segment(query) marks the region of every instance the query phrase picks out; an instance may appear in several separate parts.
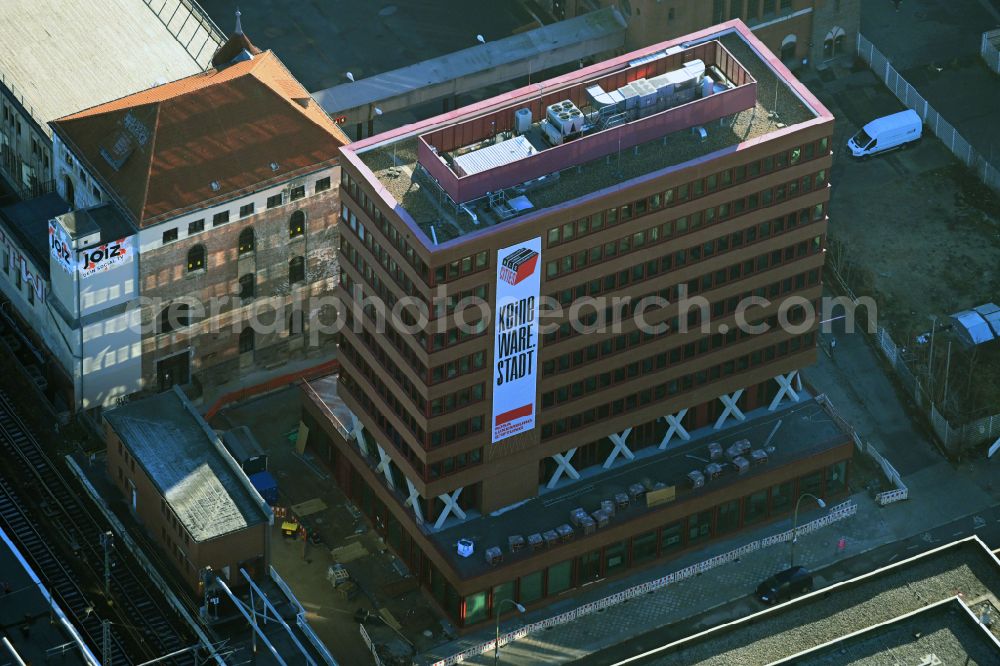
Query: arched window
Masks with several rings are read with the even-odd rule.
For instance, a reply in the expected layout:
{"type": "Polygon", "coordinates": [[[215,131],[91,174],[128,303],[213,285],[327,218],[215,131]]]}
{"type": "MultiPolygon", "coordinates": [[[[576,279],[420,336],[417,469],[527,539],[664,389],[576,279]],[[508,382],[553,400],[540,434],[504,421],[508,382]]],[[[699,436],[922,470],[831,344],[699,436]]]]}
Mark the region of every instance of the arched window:
{"type": "Polygon", "coordinates": [[[297,210],[290,215],[289,224],[289,238],[295,238],[304,235],[305,224],[306,220],[305,214],[302,210],[297,210]]]}
{"type": "Polygon", "coordinates": [[[240,333],[239,340],[239,353],[249,353],[254,351],[255,339],[253,328],[248,326],[240,333]]]}
{"type": "Polygon", "coordinates": [[[790,63],[794,60],[796,55],[797,39],[796,35],[790,34],[785,36],[781,43],[780,56],[781,60],[786,63],[790,63]]]}
{"type": "Polygon", "coordinates": [[[159,333],[168,333],[187,326],[190,324],[190,308],[189,304],[181,302],[175,302],[167,305],[161,310],[159,318],[159,333]]]}
{"type": "Polygon", "coordinates": [[[305,266],[304,257],[298,256],[291,259],[289,263],[289,282],[292,284],[305,281],[305,266]]]}
{"type": "Polygon", "coordinates": [[[247,227],[241,231],[238,241],[238,253],[241,255],[254,252],[255,248],[255,237],[253,227],[247,227]]]}
{"type": "Polygon", "coordinates": [[[255,296],[255,276],[252,272],[239,277],[239,295],[241,299],[253,299],[255,296]]]}
{"type": "Polygon", "coordinates": [[[63,176],[64,181],[65,197],[67,203],[75,210],[75,190],[72,178],[68,174],[63,176]]]}
{"type": "Polygon", "coordinates": [[[831,59],[844,53],[844,46],[846,38],[845,30],[838,26],[830,30],[827,34],[824,40],[824,48],[823,53],[825,59],[831,59]]]}
{"type": "Polygon", "coordinates": [[[304,332],[304,324],[305,326],[304,314],[302,310],[296,309],[291,312],[288,322],[288,332],[290,336],[299,335],[304,332]]]}
{"type": "Polygon", "coordinates": [[[187,258],[187,266],[188,272],[202,270],[205,268],[206,258],[206,251],[204,245],[196,245],[189,250],[187,258]]]}

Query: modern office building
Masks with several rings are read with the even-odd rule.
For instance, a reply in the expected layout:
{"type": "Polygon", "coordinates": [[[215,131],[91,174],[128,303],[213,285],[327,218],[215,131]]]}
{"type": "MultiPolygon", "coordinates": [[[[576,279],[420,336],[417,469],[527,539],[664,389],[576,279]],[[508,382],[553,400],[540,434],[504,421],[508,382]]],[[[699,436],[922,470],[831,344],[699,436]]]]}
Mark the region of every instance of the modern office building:
{"type": "Polygon", "coordinates": [[[635,49],[670,38],[680,36],[726,20],[742,19],[753,31],[755,35],[792,69],[805,65],[820,67],[854,53],[856,37],[860,29],[860,0],[543,0],[542,4],[556,19],[580,15],[608,5],[616,5],[629,23],[626,38],[626,48],[635,49]]]}
{"type": "Polygon", "coordinates": [[[733,20],[341,148],[341,297],[345,302],[338,378],[307,385],[303,407],[311,447],[333,466],[338,482],[355,498],[457,624],[466,628],[487,618],[506,595],[528,605],[771,517],[786,515],[799,492],[833,495],[845,492],[851,438],[803,388],[797,370],[815,362],[817,323],[806,315],[820,301],[833,117],[742,22],[733,20]],[[743,467],[752,459],[708,471],[709,483],[688,490],[685,476],[700,464],[685,455],[698,429],[726,447],[748,438],[759,466],[743,467]],[[710,478],[726,468],[743,470],[724,479],[710,478]],[[485,307],[462,307],[478,296],[485,307]],[[769,412],[794,409],[783,419],[769,412]],[[685,292],[700,305],[681,302],[685,292]],[[766,417],[746,420],[753,409],[766,417]]]}

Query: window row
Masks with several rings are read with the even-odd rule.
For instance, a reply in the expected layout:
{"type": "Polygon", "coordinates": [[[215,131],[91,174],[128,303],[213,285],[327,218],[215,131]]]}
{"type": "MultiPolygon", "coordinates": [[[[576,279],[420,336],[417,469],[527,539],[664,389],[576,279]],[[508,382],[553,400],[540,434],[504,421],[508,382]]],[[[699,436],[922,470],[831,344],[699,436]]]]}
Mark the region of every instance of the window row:
{"type": "MultiPolygon", "coordinates": [[[[362,208],[381,231],[384,237],[392,243],[424,280],[428,281],[429,273],[428,267],[405,238],[385,216],[382,212],[350,176],[347,171],[342,169],[341,176],[341,196],[345,193],[362,208]]],[[[347,220],[351,229],[364,240],[364,232],[363,227],[352,213],[343,219],[347,220]]],[[[343,218],[346,212],[343,207],[341,213],[343,218]]]]}
{"type": "MultiPolygon", "coordinates": [[[[303,235],[305,228],[305,211],[297,210],[292,213],[288,221],[289,238],[295,238],[303,235]]],[[[231,220],[231,211],[225,210],[214,214],[212,218],[212,228],[228,224],[231,220]]],[[[188,222],[187,235],[190,236],[202,232],[205,228],[205,218],[188,222]]],[[[179,227],[173,227],[162,232],[162,243],[165,244],[179,240],[179,227]]],[[[237,219],[244,219],[255,214],[255,203],[251,202],[240,206],[237,219]]],[[[270,209],[281,206],[285,203],[283,192],[267,198],[266,208],[270,209]]],[[[314,181],[315,194],[330,189],[330,177],[314,181]]],[[[305,185],[290,189],[290,201],[295,201],[305,197],[305,185]]],[[[241,233],[240,247],[243,247],[243,237],[241,233]]]]}
{"type": "MultiPolygon", "coordinates": [[[[598,264],[659,243],[668,241],[675,237],[727,219],[732,214],[738,216],[746,206],[751,211],[758,207],[763,194],[767,194],[766,198],[773,201],[774,193],[782,191],[781,200],[790,185],[784,185],[773,189],[750,195],[745,198],[704,210],[649,228],[634,232],[622,237],[546,263],[546,279],[551,279],[598,264]]],[[[823,204],[817,204],[813,209],[813,219],[822,219],[823,204]]],[[[798,181],[793,181],[791,184],[798,193],[798,181]]],[[[808,215],[808,211],[801,211],[799,216],[808,215]]],[[[723,236],[723,243],[727,237],[723,236]]]]}
{"type": "MultiPolygon", "coordinates": [[[[660,384],[622,397],[594,408],[589,409],[574,415],[543,424],[541,434],[542,440],[551,439],[604,420],[644,408],[654,402],[659,402],[722,378],[724,364],[720,363],[708,368],[696,371],[660,384]]],[[[788,339],[760,350],[759,354],[747,354],[732,361],[735,365],[737,374],[756,365],[765,364],[799,350],[811,348],[815,342],[815,334],[811,332],[788,339]]]]}
{"type": "MultiPolygon", "coordinates": [[[[801,161],[823,156],[828,152],[828,138],[817,141],[790,150],[695,180],[636,201],[595,213],[585,218],[549,229],[547,233],[547,248],[590,234],[599,233],[603,230],[658,210],[687,202],[785,167],[797,165],[801,161]]],[[[795,187],[807,191],[826,184],[825,170],[821,170],[818,174],[801,179],[801,184],[795,187]]],[[[762,204],[763,198],[759,198],[757,205],[769,205],[771,203],[762,204]]],[[[772,202],[777,203],[776,193],[772,195],[772,202]]],[[[793,193],[785,191],[784,195],[791,197],[793,193]]],[[[733,216],[741,213],[734,210],[733,216]]]]}
{"type": "MultiPolygon", "coordinates": [[[[682,292],[689,297],[762,272],[789,262],[822,252],[824,248],[824,236],[816,236],[810,241],[802,241],[797,244],[749,258],[740,263],[718,269],[688,281],[629,299],[623,306],[630,308],[638,307],[644,297],[658,296],[670,302],[677,302],[682,292]]],[[[573,298],[592,297],[604,292],[611,292],[653,278],[673,262],[681,260],[684,256],[678,253],[673,256],[668,255],[660,259],[637,265],[604,278],[579,285],[574,289],[561,291],[557,294],[558,300],[565,305],[571,302],[573,298]]],[[[547,332],[544,339],[547,344],[571,338],[586,332],[582,327],[573,328],[565,322],[557,330],[547,332]]],[[[606,323],[618,319],[622,316],[610,305],[604,313],[588,312],[580,318],[584,326],[590,326],[602,317],[606,323]]],[[[757,292],[767,295],[765,288],[759,288],[757,292]]]]}
{"type": "MultiPolygon", "coordinates": [[[[610,337],[569,353],[542,361],[542,377],[550,376],[592,363],[601,359],[619,356],[626,351],[635,351],[656,340],[660,340],[669,333],[680,330],[680,318],[676,316],[664,322],[667,328],[665,332],[655,332],[651,326],[645,331],[636,330],[610,337]]],[[[773,299],[789,295],[806,287],[810,272],[818,282],[818,270],[802,273],[751,292],[717,301],[711,304],[709,311],[712,318],[721,318],[735,313],[741,301],[756,296],[773,299]]],[[[685,323],[689,330],[707,323],[707,317],[703,323],[703,311],[698,307],[687,312],[685,323]]],[[[797,305],[787,309],[786,319],[790,322],[800,321],[803,311],[801,306],[797,305]]],[[[680,351],[676,349],[670,355],[670,364],[680,363],[682,357],[680,351]]],[[[730,343],[735,341],[736,330],[731,328],[726,334],[730,343]]],[[[765,323],[769,325],[776,323],[775,315],[757,323],[765,323]]],[[[707,346],[709,337],[705,336],[697,344],[707,346]]],[[[717,334],[712,336],[712,348],[720,346],[716,342],[717,334]]],[[[684,353],[685,357],[694,356],[694,351],[684,353]]]]}
{"type": "MultiPolygon", "coordinates": [[[[466,627],[495,617],[496,610],[511,611],[509,599],[528,606],[568,590],[642,566],[659,558],[672,557],[683,551],[708,541],[789,513],[793,510],[795,499],[803,493],[812,493],[820,497],[831,498],[842,494],[847,487],[848,461],[844,460],[797,478],[781,482],[748,495],[724,502],[647,531],[498,585],[489,590],[466,596],[461,603],[458,616],[453,618],[466,627]]],[[[441,585],[435,585],[437,571],[429,575],[431,594],[443,604],[448,602],[447,590],[441,585]]]]}
{"type": "MultiPolygon", "coordinates": [[[[187,272],[192,273],[207,270],[207,252],[204,245],[199,244],[190,248],[187,254],[187,272]]],[[[305,259],[302,255],[290,258],[288,266],[288,275],[289,283],[293,284],[305,281],[305,259]]],[[[240,276],[240,295],[245,298],[252,298],[254,294],[253,283],[255,278],[251,275],[240,276]],[[249,288],[249,296],[243,296],[244,288],[249,288]]]]}
{"type": "MultiPolygon", "coordinates": [[[[705,354],[726,348],[758,336],[747,331],[733,329],[724,334],[706,335],[699,340],[645,358],[634,360],[611,371],[600,373],[544,393],[541,397],[542,408],[546,408],[614,387],[619,391],[623,384],[637,378],[661,372],[700,357],[705,354]]],[[[754,352],[734,360],[726,361],[710,370],[708,374],[711,380],[727,377],[753,366],[759,365],[764,354],[760,352],[754,352]]],[[[796,313],[789,312],[788,323],[794,325],[802,323],[804,314],[801,308],[796,313]]],[[[629,336],[622,335],[614,341],[614,348],[628,349],[629,336]]],[[[766,322],[771,332],[777,328],[778,320],[775,315],[766,322]]],[[[801,341],[794,337],[791,341],[792,352],[798,351],[801,341]]],[[[625,362],[626,356],[620,355],[621,362],[625,362]]],[[[610,347],[610,340],[605,343],[610,347]]]]}

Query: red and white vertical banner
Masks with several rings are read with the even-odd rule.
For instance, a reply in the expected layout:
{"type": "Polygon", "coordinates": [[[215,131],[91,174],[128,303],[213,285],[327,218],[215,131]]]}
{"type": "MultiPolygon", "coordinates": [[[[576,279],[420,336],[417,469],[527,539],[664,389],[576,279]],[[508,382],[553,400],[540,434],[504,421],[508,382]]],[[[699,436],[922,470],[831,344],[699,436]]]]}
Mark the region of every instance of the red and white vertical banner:
{"type": "Polygon", "coordinates": [[[538,237],[497,251],[497,281],[494,323],[495,331],[492,442],[496,443],[511,436],[529,431],[535,427],[538,336],[541,260],[541,238],[538,237]]]}

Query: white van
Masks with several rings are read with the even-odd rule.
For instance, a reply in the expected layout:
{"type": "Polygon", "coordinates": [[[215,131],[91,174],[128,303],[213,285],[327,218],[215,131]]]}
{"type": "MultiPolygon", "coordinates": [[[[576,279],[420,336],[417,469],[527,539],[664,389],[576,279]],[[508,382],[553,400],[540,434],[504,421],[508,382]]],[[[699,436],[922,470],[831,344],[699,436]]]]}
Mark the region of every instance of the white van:
{"type": "Polygon", "coordinates": [[[908,110],[876,119],[867,124],[846,143],[855,158],[862,158],[896,148],[903,147],[910,143],[920,139],[922,135],[922,122],[918,114],[912,110],[908,110]]]}

